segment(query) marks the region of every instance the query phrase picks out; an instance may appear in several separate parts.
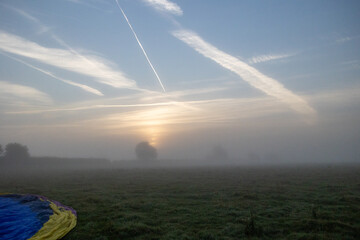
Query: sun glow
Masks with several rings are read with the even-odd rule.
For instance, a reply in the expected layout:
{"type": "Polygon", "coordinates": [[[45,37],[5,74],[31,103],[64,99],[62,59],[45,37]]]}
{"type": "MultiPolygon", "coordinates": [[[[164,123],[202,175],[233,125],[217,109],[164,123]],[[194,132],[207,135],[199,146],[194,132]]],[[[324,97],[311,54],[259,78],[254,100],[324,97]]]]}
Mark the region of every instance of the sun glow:
{"type": "Polygon", "coordinates": [[[150,144],[150,145],[155,146],[159,145],[160,130],[159,127],[152,127],[148,129],[147,130],[148,140],[150,144]]]}
{"type": "Polygon", "coordinates": [[[152,109],[144,111],[138,112],[136,115],[136,119],[143,119],[139,121],[137,121],[137,125],[140,130],[140,133],[149,143],[150,144],[154,146],[158,146],[160,143],[160,138],[163,137],[166,132],[167,132],[166,125],[169,124],[169,115],[170,109],[168,108],[155,108],[157,109],[152,109]]]}

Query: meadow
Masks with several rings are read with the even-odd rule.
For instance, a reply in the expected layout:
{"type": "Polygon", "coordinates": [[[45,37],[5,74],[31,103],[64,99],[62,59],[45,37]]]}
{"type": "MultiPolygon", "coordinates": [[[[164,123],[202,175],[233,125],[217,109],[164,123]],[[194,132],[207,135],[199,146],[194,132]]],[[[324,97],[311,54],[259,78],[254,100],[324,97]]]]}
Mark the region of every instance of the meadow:
{"type": "Polygon", "coordinates": [[[2,174],[0,178],[0,192],[41,194],[74,208],[78,214],[78,224],[63,240],[116,239],[260,239],[360,239],[360,165],[345,166],[329,165],[324,166],[260,167],[224,167],[172,168],[168,167],[158,168],[130,168],[47,171],[30,171],[16,176],[10,173],[2,174]]]}

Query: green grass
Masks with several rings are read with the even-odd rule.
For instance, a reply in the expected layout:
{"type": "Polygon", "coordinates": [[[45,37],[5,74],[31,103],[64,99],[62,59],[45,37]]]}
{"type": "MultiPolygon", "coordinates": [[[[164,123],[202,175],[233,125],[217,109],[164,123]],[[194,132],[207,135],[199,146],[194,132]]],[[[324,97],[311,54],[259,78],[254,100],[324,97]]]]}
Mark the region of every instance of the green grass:
{"type": "Polygon", "coordinates": [[[205,239],[355,239],[360,239],[360,166],[341,167],[264,168],[208,168],[186,169],[128,169],[71,171],[27,174],[21,178],[6,176],[0,177],[0,192],[41,194],[77,209],[78,221],[76,228],[63,239],[205,239]]]}

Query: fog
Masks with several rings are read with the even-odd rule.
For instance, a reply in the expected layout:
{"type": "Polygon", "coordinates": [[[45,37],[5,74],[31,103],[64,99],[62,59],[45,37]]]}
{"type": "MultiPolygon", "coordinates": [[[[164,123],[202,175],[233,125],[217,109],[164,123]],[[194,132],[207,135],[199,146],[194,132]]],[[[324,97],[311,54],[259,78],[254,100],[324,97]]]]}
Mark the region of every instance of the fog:
{"type": "Polygon", "coordinates": [[[138,0],[68,0],[56,1],[0,0],[0,239],[29,239],[53,236],[57,232],[66,239],[360,239],[359,211],[360,187],[360,1],[308,1],[228,0],[224,1],[138,0]]]}
{"type": "Polygon", "coordinates": [[[100,134],[93,129],[87,133],[82,131],[81,127],[65,132],[61,130],[45,128],[45,130],[40,127],[31,129],[3,129],[0,142],[4,148],[7,143],[18,142],[27,146],[32,157],[91,158],[107,159],[112,162],[121,161],[136,161],[135,147],[139,142],[147,141],[156,148],[158,155],[156,160],[169,163],[182,162],[215,162],[219,164],[265,164],[322,163],[360,162],[360,132],[359,127],[360,118],[356,108],[353,112],[325,119],[319,119],[316,123],[311,125],[295,120],[294,116],[273,119],[269,118],[254,119],[250,122],[241,121],[237,124],[233,123],[184,129],[173,131],[177,126],[172,126],[168,133],[157,134],[156,144],[151,143],[150,139],[135,133],[131,134],[110,135],[100,134]],[[214,147],[220,147],[225,151],[227,156],[216,159],[210,155],[214,147]]]}
{"type": "MultiPolygon", "coordinates": [[[[141,141],[151,141],[146,139],[141,139],[136,136],[116,137],[107,137],[97,136],[87,137],[69,133],[66,137],[59,135],[57,139],[50,138],[42,139],[35,133],[31,134],[31,140],[24,136],[18,139],[12,138],[10,142],[19,142],[27,146],[30,154],[33,158],[27,161],[38,164],[47,162],[45,157],[49,157],[49,162],[53,161],[57,163],[48,166],[60,166],[63,160],[65,166],[69,167],[73,158],[83,158],[74,160],[73,168],[88,167],[120,167],[133,166],[137,167],[146,166],[193,166],[248,165],[284,165],[317,163],[359,163],[360,149],[360,137],[357,116],[345,121],[338,122],[334,119],[314,125],[298,124],[294,126],[280,121],[269,124],[267,122],[241,126],[233,126],[229,128],[207,128],[193,129],[176,133],[163,139],[153,146],[157,151],[157,158],[138,160],[134,147],[141,141]]],[[[5,149],[6,144],[1,144],[5,149]]]]}
{"type": "Polygon", "coordinates": [[[149,162],[159,162],[170,165],[213,164],[273,165],[283,164],[360,162],[360,139],[359,32],[355,24],[359,19],[357,2],[335,3],[325,9],[320,3],[313,4],[309,2],[284,3],[281,9],[276,4],[228,1],[208,3],[208,10],[204,13],[201,2],[156,3],[149,1],[90,1],[89,5],[80,1],[48,2],[33,6],[24,1],[16,3],[5,1],[0,8],[0,143],[4,148],[9,143],[19,143],[27,146],[32,158],[57,158],[58,163],[67,159],[88,159],[118,163],[137,163],[136,145],[145,141],[155,149],[149,162]],[[307,22],[297,15],[299,6],[309,8],[307,22]],[[69,14],[65,18],[57,15],[58,8],[69,14]],[[249,22],[260,8],[262,12],[249,22]],[[215,19],[212,14],[220,14],[215,19]],[[195,22],[200,26],[192,27],[195,22]]]}

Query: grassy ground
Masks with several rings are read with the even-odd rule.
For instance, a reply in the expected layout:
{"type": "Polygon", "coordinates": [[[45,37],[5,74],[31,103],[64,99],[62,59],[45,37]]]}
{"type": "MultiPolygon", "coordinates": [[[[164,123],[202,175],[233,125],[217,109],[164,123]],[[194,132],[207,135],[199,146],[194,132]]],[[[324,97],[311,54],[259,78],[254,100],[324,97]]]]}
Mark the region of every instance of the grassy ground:
{"type": "Polygon", "coordinates": [[[126,169],[74,171],[28,174],[22,177],[0,176],[0,192],[41,194],[75,208],[78,213],[78,226],[63,239],[75,239],[221,239],[360,239],[360,166],[334,167],[270,168],[209,168],[187,169],[126,169]]]}

